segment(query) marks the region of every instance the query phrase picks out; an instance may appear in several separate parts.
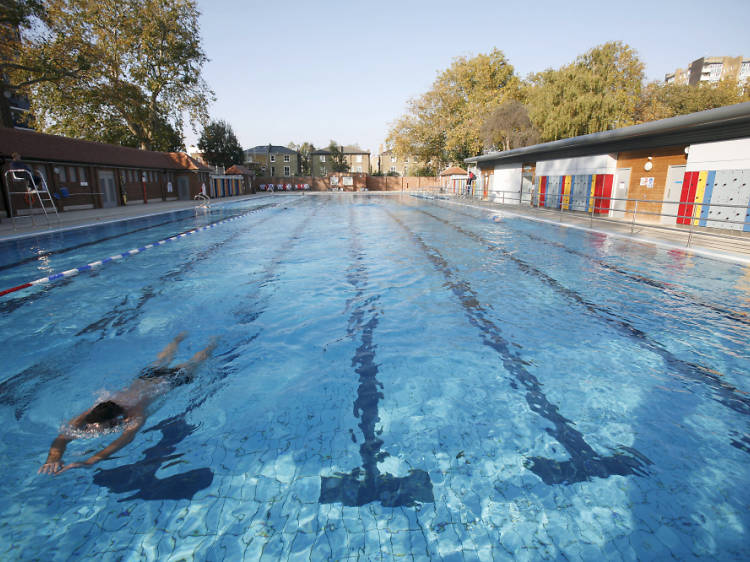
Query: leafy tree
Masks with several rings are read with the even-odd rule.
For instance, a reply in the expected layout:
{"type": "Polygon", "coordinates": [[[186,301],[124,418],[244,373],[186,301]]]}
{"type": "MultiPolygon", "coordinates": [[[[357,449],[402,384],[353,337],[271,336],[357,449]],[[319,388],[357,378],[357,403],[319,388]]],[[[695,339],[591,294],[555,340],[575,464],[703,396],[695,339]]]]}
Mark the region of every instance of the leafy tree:
{"type": "Polygon", "coordinates": [[[350,172],[350,167],[345,158],[343,147],[338,144],[335,140],[331,140],[327,149],[331,154],[331,168],[332,172],[350,172]]]}
{"type": "Polygon", "coordinates": [[[297,145],[293,142],[289,142],[288,148],[297,151],[299,155],[299,160],[300,174],[304,176],[312,175],[312,168],[311,153],[316,150],[313,144],[309,142],[304,142],[300,145],[297,145]]]}
{"type": "Polygon", "coordinates": [[[448,69],[439,74],[430,91],[420,97],[409,102],[408,112],[394,123],[389,133],[387,141],[399,156],[414,155],[421,161],[434,161],[440,164],[447,161],[458,161],[481,152],[482,144],[479,133],[487,113],[508,99],[514,99],[520,95],[520,80],[514,75],[514,70],[500,50],[494,49],[490,53],[478,55],[472,58],[457,57],[448,69]]]}
{"type": "Polygon", "coordinates": [[[618,41],[606,43],[592,49],[580,57],[573,63],[556,70],[546,70],[531,77],[526,93],[530,118],[540,132],[542,140],[554,140],[608,130],[634,124],[635,110],[639,102],[644,74],[644,65],[630,47],[618,41]]]}
{"type": "Polygon", "coordinates": [[[716,83],[701,83],[693,86],[687,85],[651,83],[644,88],[637,108],[635,117],[637,122],[646,122],[711,109],[743,102],[750,101],[750,92],[746,92],[733,81],[726,80],[716,83]]]}
{"type": "Polygon", "coordinates": [[[244,162],[244,152],[230,125],[222,120],[210,122],[203,130],[197,145],[199,149],[203,154],[206,161],[210,164],[216,166],[222,166],[226,168],[244,162]]]}
{"type": "Polygon", "coordinates": [[[213,95],[201,76],[202,66],[207,60],[200,43],[197,6],[192,0],[47,0],[43,29],[24,44],[21,58],[26,61],[44,60],[48,52],[67,49],[85,62],[77,72],[55,80],[38,82],[31,85],[32,110],[38,127],[49,132],[97,140],[105,137],[124,144],[136,143],[143,149],[155,149],[174,144],[174,136],[182,137],[183,115],[187,114],[192,124],[207,120],[206,107],[213,95]]]}
{"type": "Polygon", "coordinates": [[[39,35],[47,19],[47,13],[42,0],[3,0],[0,16],[0,127],[13,127],[10,103],[11,98],[28,94],[30,88],[41,83],[58,81],[62,79],[77,76],[90,66],[88,53],[68,37],[53,34],[39,35]],[[30,42],[32,37],[37,47],[31,54],[27,47],[30,42]]]}
{"type": "Polygon", "coordinates": [[[424,165],[426,166],[421,166],[416,169],[414,176],[419,177],[434,177],[437,175],[433,167],[429,165],[424,165]]]}
{"type": "Polygon", "coordinates": [[[485,120],[480,130],[480,135],[486,150],[508,150],[537,143],[539,139],[539,135],[528,116],[525,106],[516,100],[509,100],[496,108],[485,120]]]}

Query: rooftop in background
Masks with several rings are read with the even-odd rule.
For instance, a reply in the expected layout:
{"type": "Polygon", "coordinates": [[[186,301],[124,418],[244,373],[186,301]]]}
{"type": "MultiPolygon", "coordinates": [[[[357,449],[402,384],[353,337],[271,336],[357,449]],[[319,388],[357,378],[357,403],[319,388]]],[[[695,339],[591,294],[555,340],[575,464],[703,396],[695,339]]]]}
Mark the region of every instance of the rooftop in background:
{"type": "MultiPolygon", "coordinates": [[[[359,146],[353,145],[344,145],[343,148],[343,154],[370,154],[369,150],[362,150],[359,146]]],[[[314,151],[310,154],[329,154],[332,152],[326,148],[322,148],[314,151]]]]}
{"type": "Polygon", "coordinates": [[[750,102],[738,104],[607,131],[539,144],[465,159],[469,163],[496,162],[524,162],[528,160],[539,160],[576,157],[598,154],[707,142],[736,139],[750,136],[750,102]]]}
{"type": "Polygon", "coordinates": [[[459,175],[466,175],[467,171],[459,167],[450,167],[444,170],[440,173],[440,176],[459,175]]]}
{"type": "Polygon", "coordinates": [[[146,168],[172,170],[193,170],[212,171],[183,152],[175,153],[157,152],[48,134],[27,130],[0,128],[0,157],[10,158],[13,152],[18,152],[24,160],[56,161],[61,163],[106,165],[131,167],[136,166],[146,168]]]}
{"type": "Polygon", "coordinates": [[[292,154],[297,154],[297,151],[288,148],[283,146],[275,145],[259,145],[249,149],[247,149],[244,151],[246,155],[255,154],[269,154],[269,147],[270,147],[270,153],[292,154]]]}

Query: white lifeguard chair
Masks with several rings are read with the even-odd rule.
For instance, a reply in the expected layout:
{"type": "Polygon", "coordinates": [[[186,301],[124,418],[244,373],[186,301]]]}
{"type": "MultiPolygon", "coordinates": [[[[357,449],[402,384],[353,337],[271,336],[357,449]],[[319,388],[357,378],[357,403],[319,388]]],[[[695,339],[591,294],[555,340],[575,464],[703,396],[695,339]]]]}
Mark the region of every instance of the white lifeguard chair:
{"type": "Polygon", "coordinates": [[[41,210],[44,215],[48,225],[51,225],[50,217],[53,213],[59,224],[60,218],[56,207],[43,176],[36,176],[28,169],[12,169],[5,172],[4,177],[7,190],[13,227],[17,218],[30,217],[33,225],[35,224],[34,217],[37,213],[33,212],[37,201],[41,210]],[[18,214],[22,209],[13,209],[13,195],[23,195],[27,205],[27,214],[18,214]]]}

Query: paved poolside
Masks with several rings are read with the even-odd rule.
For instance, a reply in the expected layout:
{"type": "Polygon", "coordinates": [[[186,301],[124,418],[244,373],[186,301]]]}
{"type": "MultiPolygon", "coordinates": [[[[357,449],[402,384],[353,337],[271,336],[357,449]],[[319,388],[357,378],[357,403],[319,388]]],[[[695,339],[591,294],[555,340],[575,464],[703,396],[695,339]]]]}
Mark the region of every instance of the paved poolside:
{"type": "MultiPolygon", "coordinates": [[[[657,225],[632,224],[629,219],[592,219],[589,215],[569,212],[561,214],[558,210],[512,205],[506,205],[469,199],[456,198],[449,200],[445,204],[460,205],[524,216],[530,219],[557,223],[569,227],[597,231],[636,241],[664,245],[682,251],[692,251],[699,254],[710,255],[736,262],[750,264],[750,233],[734,231],[730,234],[723,230],[694,227],[691,232],[690,227],[666,229],[657,225]]],[[[49,226],[43,216],[35,216],[35,224],[27,217],[16,219],[15,227],[11,220],[3,215],[0,224],[0,241],[53,231],[85,226],[196,207],[197,202],[190,201],[151,201],[147,204],[137,203],[105,209],[70,210],[59,214],[59,221],[51,217],[49,226]]],[[[259,193],[252,195],[245,195],[223,198],[219,202],[236,201],[249,198],[292,196],[294,194],[275,194],[259,193]]],[[[317,195],[315,191],[306,195],[317,195]]],[[[398,195],[394,191],[388,195],[398,195]]]]}

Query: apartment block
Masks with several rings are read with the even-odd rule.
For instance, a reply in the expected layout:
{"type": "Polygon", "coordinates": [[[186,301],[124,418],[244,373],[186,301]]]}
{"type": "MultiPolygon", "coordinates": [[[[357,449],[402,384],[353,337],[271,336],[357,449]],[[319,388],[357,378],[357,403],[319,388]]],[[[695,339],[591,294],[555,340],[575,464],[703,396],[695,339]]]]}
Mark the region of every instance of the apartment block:
{"type": "Polygon", "coordinates": [[[733,57],[725,56],[717,56],[715,57],[703,57],[691,62],[687,69],[678,69],[673,73],[665,75],[665,82],[668,83],[696,85],[702,83],[716,83],[722,80],[734,80],[742,86],[750,77],[750,58],[742,56],[733,57]]]}
{"type": "Polygon", "coordinates": [[[417,169],[424,165],[414,156],[407,156],[403,157],[399,156],[392,150],[382,150],[381,146],[381,151],[373,160],[373,172],[379,172],[385,174],[392,173],[396,173],[400,176],[412,176],[416,174],[417,169]]]}
{"type": "MultiPolygon", "coordinates": [[[[349,167],[349,171],[353,173],[370,173],[371,162],[370,161],[370,152],[362,149],[355,145],[342,146],[344,158],[349,167]]],[[[311,152],[311,168],[313,177],[325,177],[334,172],[331,151],[326,148],[311,152]]]]}

